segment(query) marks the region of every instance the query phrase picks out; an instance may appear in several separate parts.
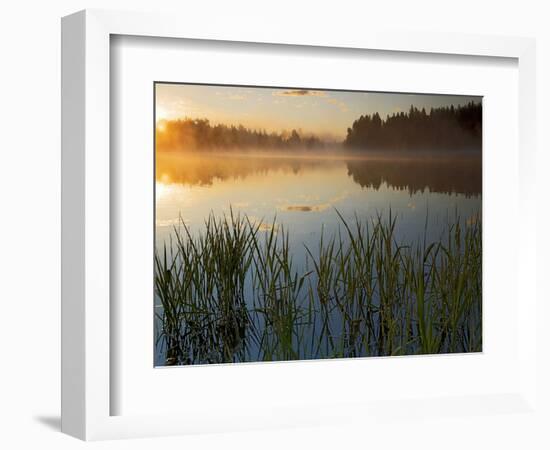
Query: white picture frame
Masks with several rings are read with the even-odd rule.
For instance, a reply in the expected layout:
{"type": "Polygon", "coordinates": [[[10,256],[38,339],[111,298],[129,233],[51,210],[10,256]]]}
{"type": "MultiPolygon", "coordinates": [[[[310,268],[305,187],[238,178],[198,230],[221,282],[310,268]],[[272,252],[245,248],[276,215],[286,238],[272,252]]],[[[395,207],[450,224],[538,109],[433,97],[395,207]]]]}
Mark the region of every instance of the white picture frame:
{"type": "MultiPolygon", "coordinates": [[[[116,332],[110,305],[112,290],[111,269],[111,186],[116,173],[112,173],[110,165],[110,110],[113,98],[110,88],[111,40],[112,35],[189,39],[244,43],[298,45],[305,48],[364,49],[388,52],[405,52],[412,55],[460,55],[470,57],[494,57],[518,60],[518,160],[519,179],[517,191],[520,238],[517,242],[517,260],[533,262],[516,266],[517,286],[522,286],[521,301],[517,316],[518,376],[513,389],[506,392],[442,398],[425,395],[418,399],[405,399],[409,412],[435,410],[444,415],[495,414],[505,409],[520,414],[532,414],[538,410],[536,380],[536,350],[535,235],[529,231],[534,228],[535,94],[535,44],[533,39],[442,34],[389,33],[379,30],[343,33],[332,37],[314,28],[306,35],[294,31],[265,28],[252,24],[247,28],[233,29],[230,24],[219,23],[207,30],[192,18],[167,15],[88,10],[62,18],[62,380],[62,431],[85,440],[155,436],[226,430],[237,430],[299,425],[382,416],[393,420],[392,406],[400,398],[368,404],[363,401],[335,405],[309,404],[299,408],[282,404],[270,411],[235,411],[220,404],[216,414],[186,412],[165,414],[151,413],[113,415],[112,396],[116,386],[112,378],[113,355],[111,338],[116,332]]],[[[275,366],[263,366],[262,371],[273,371],[275,366]]],[[[361,361],[352,363],[351,371],[361,361]]]]}

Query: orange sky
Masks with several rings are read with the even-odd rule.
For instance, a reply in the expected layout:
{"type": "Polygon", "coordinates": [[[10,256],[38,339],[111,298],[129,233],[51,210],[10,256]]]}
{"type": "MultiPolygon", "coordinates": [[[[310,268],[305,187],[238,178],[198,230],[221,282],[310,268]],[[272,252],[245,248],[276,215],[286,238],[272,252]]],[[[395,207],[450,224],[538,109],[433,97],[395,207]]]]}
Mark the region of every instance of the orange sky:
{"type": "Polygon", "coordinates": [[[428,111],[432,107],[464,104],[473,101],[480,102],[482,97],[389,93],[338,91],[294,88],[238,87],[229,86],[185,84],[157,83],[155,87],[156,101],[156,120],[182,118],[208,118],[212,123],[241,124],[252,129],[264,129],[269,132],[296,129],[302,130],[303,133],[312,133],[325,138],[344,139],[347,129],[360,115],[379,112],[383,118],[392,113],[406,111],[413,105],[420,109],[424,107],[428,111]]]}

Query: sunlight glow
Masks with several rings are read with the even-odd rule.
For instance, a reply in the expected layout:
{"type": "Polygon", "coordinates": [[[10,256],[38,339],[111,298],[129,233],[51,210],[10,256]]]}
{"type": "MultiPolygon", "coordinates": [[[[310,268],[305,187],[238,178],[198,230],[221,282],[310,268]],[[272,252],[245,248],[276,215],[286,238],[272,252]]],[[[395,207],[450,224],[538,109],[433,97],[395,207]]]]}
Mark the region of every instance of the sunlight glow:
{"type": "Polygon", "coordinates": [[[162,133],[162,132],[166,131],[166,120],[164,119],[157,121],[156,125],[156,129],[157,131],[162,133]]]}
{"type": "Polygon", "coordinates": [[[166,120],[168,117],[165,109],[161,106],[160,106],[157,101],[155,112],[155,118],[157,123],[161,121],[166,120]]]}
{"type": "Polygon", "coordinates": [[[158,182],[157,180],[155,187],[155,194],[156,200],[157,202],[165,198],[169,195],[172,190],[172,189],[171,185],[163,182],[158,182]]]}

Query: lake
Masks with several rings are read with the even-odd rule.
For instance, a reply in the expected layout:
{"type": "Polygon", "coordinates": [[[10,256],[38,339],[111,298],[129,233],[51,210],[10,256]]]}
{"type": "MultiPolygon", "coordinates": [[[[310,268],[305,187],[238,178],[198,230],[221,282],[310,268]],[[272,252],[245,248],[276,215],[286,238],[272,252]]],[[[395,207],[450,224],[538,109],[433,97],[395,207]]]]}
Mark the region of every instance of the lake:
{"type": "Polygon", "coordinates": [[[156,244],[161,244],[166,240],[181,216],[192,230],[199,230],[210,213],[217,215],[228,214],[231,207],[235,212],[246,213],[252,220],[261,222],[267,230],[275,219],[277,225],[285,225],[296,243],[309,241],[319,235],[321,223],[327,231],[337,228],[340,222],[335,212],[336,208],[346,219],[353,219],[356,213],[365,217],[371,217],[391,211],[400,218],[399,235],[405,238],[414,238],[423,235],[428,216],[428,235],[435,237],[447,218],[457,215],[467,219],[481,213],[481,160],[474,156],[419,159],[351,157],[347,158],[328,155],[316,158],[307,154],[295,156],[235,155],[230,153],[222,155],[182,155],[162,154],[157,155],[156,206],[156,244]]]}
{"type": "MultiPolygon", "coordinates": [[[[319,257],[321,237],[346,236],[344,222],[354,223],[358,218],[365,223],[375,223],[378,217],[387,222],[395,219],[395,229],[392,238],[396,244],[419,244],[444,241],[451,223],[461,222],[466,226],[480,222],[482,203],[481,153],[460,153],[442,156],[435,153],[412,157],[406,155],[352,154],[344,155],[339,148],[331,152],[301,152],[268,154],[251,152],[201,153],[156,152],[156,221],[155,238],[157,252],[174,240],[174,228],[184,223],[190,235],[197,238],[205,231],[205,221],[209,216],[219,218],[231,215],[246,218],[257,227],[258,234],[286,232],[294,270],[300,274],[312,271],[312,260],[319,257]]],[[[258,344],[249,344],[247,356],[234,356],[235,362],[255,360],[258,344]]],[[[166,346],[157,345],[155,364],[164,366],[166,358],[166,346]]],[[[331,334],[343,333],[343,319],[335,319],[331,334]]],[[[247,307],[252,308],[250,279],[244,289],[247,307]]],[[[157,295],[155,308],[162,309],[157,295]]],[[[357,356],[370,354],[368,348],[357,356]]],[[[317,352],[309,357],[320,357],[317,352]]]]}

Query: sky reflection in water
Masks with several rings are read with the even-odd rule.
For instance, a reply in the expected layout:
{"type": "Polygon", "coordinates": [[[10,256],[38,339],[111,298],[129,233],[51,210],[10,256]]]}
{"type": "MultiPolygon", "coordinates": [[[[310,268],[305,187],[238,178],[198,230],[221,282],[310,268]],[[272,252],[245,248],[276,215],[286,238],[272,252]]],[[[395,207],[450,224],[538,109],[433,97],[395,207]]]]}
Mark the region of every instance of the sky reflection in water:
{"type": "Polygon", "coordinates": [[[206,217],[211,213],[215,215],[228,214],[231,207],[235,213],[244,213],[253,221],[261,224],[261,230],[269,230],[273,222],[289,231],[294,244],[311,243],[318,239],[322,227],[327,232],[336,231],[341,223],[335,209],[347,220],[353,220],[356,214],[363,218],[389,214],[390,209],[398,218],[397,237],[408,240],[423,237],[428,214],[428,238],[436,240],[448,217],[454,220],[457,214],[464,220],[471,220],[481,213],[481,159],[476,156],[440,159],[368,158],[343,158],[299,156],[230,155],[184,156],[168,154],[158,154],[157,160],[156,207],[156,244],[162,246],[181,217],[194,233],[200,231],[206,217]]]}
{"type": "MultiPolygon", "coordinates": [[[[309,270],[306,247],[317,257],[321,234],[328,237],[344,230],[336,209],[348,223],[354,223],[356,215],[362,219],[374,219],[377,215],[397,217],[396,240],[407,243],[440,241],[447,225],[458,217],[467,224],[481,218],[481,155],[463,155],[458,158],[370,158],[297,155],[291,156],[239,155],[182,155],[158,152],[156,162],[156,250],[161,250],[164,244],[170,242],[170,237],[181,218],[194,236],[204,230],[204,222],[210,213],[218,217],[224,214],[246,214],[251,221],[259,225],[259,233],[269,232],[274,226],[277,233],[283,228],[289,235],[294,267],[301,274],[309,270]]],[[[154,364],[163,365],[165,354],[157,347],[154,364]]]]}

